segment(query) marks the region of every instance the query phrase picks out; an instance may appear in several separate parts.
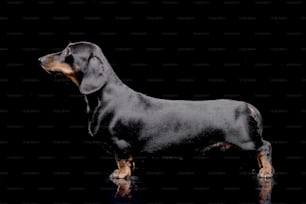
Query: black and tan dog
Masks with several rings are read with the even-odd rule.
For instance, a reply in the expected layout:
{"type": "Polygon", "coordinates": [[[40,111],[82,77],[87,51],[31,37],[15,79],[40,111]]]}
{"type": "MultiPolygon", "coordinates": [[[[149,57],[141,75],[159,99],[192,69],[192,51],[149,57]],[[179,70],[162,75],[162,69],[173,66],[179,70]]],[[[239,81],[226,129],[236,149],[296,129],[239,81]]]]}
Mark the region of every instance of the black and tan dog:
{"type": "Polygon", "coordinates": [[[273,168],[271,162],[271,143],[262,139],[262,131],[263,127],[261,115],[255,107],[245,102],[228,100],[191,101],[158,99],[144,95],[129,88],[118,78],[99,47],[89,42],[78,42],[69,44],[63,51],[46,55],[40,58],[41,65],[47,72],[64,75],[70,79],[78,86],[81,93],[85,95],[85,99],[87,103],[89,120],[88,126],[89,132],[92,136],[102,134],[103,138],[118,156],[118,167],[111,176],[115,178],[125,178],[131,175],[131,156],[140,153],[155,153],[171,150],[175,151],[179,146],[184,154],[201,153],[212,147],[228,147],[234,145],[243,150],[256,150],[260,170],[257,176],[265,178],[273,177],[273,168]]]}

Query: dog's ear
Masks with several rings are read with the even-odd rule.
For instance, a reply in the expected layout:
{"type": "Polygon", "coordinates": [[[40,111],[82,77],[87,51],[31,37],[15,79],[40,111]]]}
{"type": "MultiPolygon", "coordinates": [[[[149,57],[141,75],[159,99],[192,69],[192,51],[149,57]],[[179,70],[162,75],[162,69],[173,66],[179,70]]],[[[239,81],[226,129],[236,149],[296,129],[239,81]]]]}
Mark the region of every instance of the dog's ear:
{"type": "Polygon", "coordinates": [[[79,88],[81,93],[86,95],[94,92],[98,90],[105,84],[106,80],[105,71],[105,67],[103,63],[99,57],[93,56],[91,56],[88,61],[87,65],[82,72],[83,72],[83,77],[81,81],[80,86],[79,88]]]}

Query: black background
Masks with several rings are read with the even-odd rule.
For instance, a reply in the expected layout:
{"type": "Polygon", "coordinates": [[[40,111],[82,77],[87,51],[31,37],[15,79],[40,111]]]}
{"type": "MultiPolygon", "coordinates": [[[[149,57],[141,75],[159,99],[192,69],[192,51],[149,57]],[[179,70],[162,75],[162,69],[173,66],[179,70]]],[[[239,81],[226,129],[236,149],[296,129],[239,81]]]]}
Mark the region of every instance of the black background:
{"type": "Polygon", "coordinates": [[[304,1],[273,1],[267,0],[249,1],[217,1],[193,0],[187,1],[165,0],[130,0],[124,1],[108,0],[70,1],[6,0],[0,2],[0,94],[1,98],[0,113],[1,124],[0,145],[0,203],[197,203],[256,203],[256,181],[248,173],[254,164],[247,161],[250,156],[231,150],[223,154],[216,152],[204,158],[195,158],[189,161],[181,161],[164,157],[159,159],[138,158],[133,188],[133,198],[124,200],[113,196],[117,188],[107,177],[116,166],[113,157],[103,151],[97,138],[91,138],[87,133],[86,105],[77,88],[67,79],[50,76],[40,68],[37,59],[42,55],[61,50],[70,42],[89,41],[99,45],[121,80],[135,90],[158,98],[200,100],[223,98],[247,101],[258,107],[264,118],[264,137],[273,144],[273,162],[276,172],[275,184],[272,194],[272,203],[306,203],[303,195],[306,172],[304,164],[306,106],[304,93],[306,80],[305,69],[306,41],[304,29],[306,24],[305,5],[304,1]]]}

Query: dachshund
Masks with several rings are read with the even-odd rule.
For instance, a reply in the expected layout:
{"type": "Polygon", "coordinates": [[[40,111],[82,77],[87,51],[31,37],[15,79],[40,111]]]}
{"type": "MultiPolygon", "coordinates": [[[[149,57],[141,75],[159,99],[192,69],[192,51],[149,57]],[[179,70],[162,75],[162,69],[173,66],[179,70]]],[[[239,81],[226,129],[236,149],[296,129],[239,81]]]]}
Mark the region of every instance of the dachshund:
{"type": "Polygon", "coordinates": [[[274,170],[272,163],[272,148],[270,143],[262,138],[263,125],[261,113],[252,105],[246,102],[226,99],[197,101],[185,100],[169,100],[151,97],[131,89],[118,78],[99,46],[89,42],[78,42],[69,44],[61,51],[38,58],[42,68],[49,73],[66,76],[79,88],[80,93],[84,95],[87,104],[88,122],[88,131],[91,136],[100,135],[109,148],[115,153],[118,167],[111,175],[112,178],[127,178],[131,176],[132,156],[139,154],[153,154],[167,152],[179,155],[178,151],[183,151],[182,155],[187,154],[200,154],[214,147],[227,148],[231,146],[235,146],[242,150],[255,150],[259,167],[258,178],[273,178],[274,170]]]}

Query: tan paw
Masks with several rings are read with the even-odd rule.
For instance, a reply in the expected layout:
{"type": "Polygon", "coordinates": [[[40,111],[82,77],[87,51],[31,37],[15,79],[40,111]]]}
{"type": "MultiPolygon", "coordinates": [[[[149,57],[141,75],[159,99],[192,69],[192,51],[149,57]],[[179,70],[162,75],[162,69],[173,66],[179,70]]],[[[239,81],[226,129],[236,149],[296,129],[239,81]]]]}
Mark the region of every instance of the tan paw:
{"type": "Polygon", "coordinates": [[[272,170],[267,168],[261,168],[258,174],[258,177],[261,178],[272,178],[273,176],[272,170]]]}
{"type": "Polygon", "coordinates": [[[122,179],[124,179],[130,176],[131,175],[130,170],[130,168],[128,167],[125,168],[113,170],[115,171],[111,174],[111,178],[122,179]]]}

